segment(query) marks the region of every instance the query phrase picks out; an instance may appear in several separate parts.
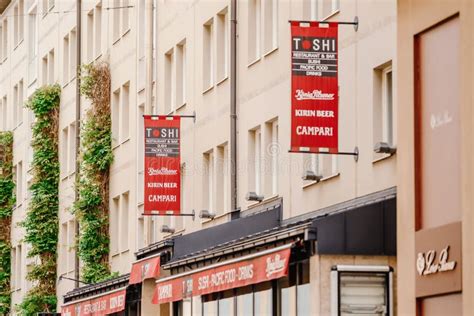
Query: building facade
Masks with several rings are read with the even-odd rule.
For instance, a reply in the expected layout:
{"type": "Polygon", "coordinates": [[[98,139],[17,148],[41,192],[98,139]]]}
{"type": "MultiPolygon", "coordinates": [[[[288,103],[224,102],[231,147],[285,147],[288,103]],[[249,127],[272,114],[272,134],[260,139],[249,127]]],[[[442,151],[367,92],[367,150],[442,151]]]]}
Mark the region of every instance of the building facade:
{"type": "Polygon", "coordinates": [[[473,5],[467,1],[437,2],[429,7],[423,1],[399,1],[397,11],[398,108],[400,117],[405,118],[399,121],[399,146],[398,166],[400,171],[398,179],[398,257],[404,260],[398,260],[398,282],[405,285],[398,291],[399,313],[409,315],[437,315],[441,314],[468,315],[473,311],[472,246],[472,155],[472,66],[472,27],[473,5]],[[452,55],[448,62],[439,63],[441,56],[452,55]]]}
{"type": "MultiPolygon", "coordinates": [[[[272,314],[326,315],[330,313],[370,311],[396,314],[396,285],[397,265],[395,239],[397,154],[376,154],[373,147],[382,141],[397,148],[397,74],[396,43],[397,1],[295,0],[286,1],[264,0],[237,1],[236,10],[236,170],[237,179],[236,196],[232,191],[232,151],[231,112],[233,55],[231,49],[232,1],[154,1],[153,21],[148,20],[146,1],[82,1],[80,33],[78,29],[76,1],[14,1],[7,3],[1,17],[1,32],[0,129],[14,131],[14,159],[18,201],[14,211],[12,237],[12,305],[19,304],[31,285],[25,279],[31,259],[26,256],[28,245],[22,242],[24,231],[15,224],[23,220],[29,199],[30,126],[35,117],[20,105],[40,86],[57,82],[62,86],[59,129],[59,145],[61,166],[58,275],[75,279],[79,270],[74,249],[78,225],[70,211],[75,198],[76,146],[77,125],[75,111],[79,100],[76,94],[77,45],[79,39],[81,63],[104,60],[110,64],[113,147],[114,161],[110,171],[110,267],[121,276],[105,282],[76,288],[74,280],[62,279],[57,284],[58,310],[71,315],[83,306],[94,306],[103,297],[123,302],[128,313],[145,315],[272,314]],[[290,20],[354,21],[358,17],[358,29],[351,25],[339,25],[339,151],[359,152],[357,161],[353,156],[290,153],[290,20]],[[149,114],[146,104],[146,30],[153,25],[153,114],[196,115],[195,119],[182,119],[182,213],[196,212],[196,217],[143,217],[144,175],[143,150],[143,114],[149,114]],[[161,286],[192,279],[203,273],[249,262],[256,266],[262,258],[275,262],[277,255],[285,259],[287,274],[268,277],[236,287],[172,297],[165,302],[155,297],[161,286]],[[161,270],[149,278],[146,273],[138,282],[133,281],[133,268],[159,262],[161,270]],[[320,181],[301,179],[308,170],[322,176],[320,181]],[[263,201],[247,201],[246,196],[251,191],[263,197],[263,201]],[[214,214],[213,218],[199,218],[202,209],[214,214]]],[[[89,107],[88,100],[80,97],[81,114],[89,107]]]]}

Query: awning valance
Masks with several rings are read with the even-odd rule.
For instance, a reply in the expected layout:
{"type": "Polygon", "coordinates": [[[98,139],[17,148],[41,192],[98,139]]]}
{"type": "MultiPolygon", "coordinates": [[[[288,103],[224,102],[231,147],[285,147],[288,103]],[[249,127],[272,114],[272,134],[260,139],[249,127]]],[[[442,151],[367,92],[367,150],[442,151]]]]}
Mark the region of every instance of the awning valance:
{"type": "Polygon", "coordinates": [[[125,308],[126,288],[122,288],[110,292],[90,297],[63,305],[61,308],[61,315],[66,316],[103,316],[123,311],[125,308]]]}
{"type": "Polygon", "coordinates": [[[158,255],[140,260],[136,262],[132,266],[129,282],[129,284],[137,284],[142,282],[146,279],[155,278],[160,275],[160,253],[158,255]]]}
{"type": "Polygon", "coordinates": [[[226,261],[191,271],[158,280],[153,299],[153,304],[159,304],[181,300],[188,297],[207,294],[231,289],[259,283],[287,276],[292,244],[286,244],[286,245],[264,251],[235,259],[226,261]]]}

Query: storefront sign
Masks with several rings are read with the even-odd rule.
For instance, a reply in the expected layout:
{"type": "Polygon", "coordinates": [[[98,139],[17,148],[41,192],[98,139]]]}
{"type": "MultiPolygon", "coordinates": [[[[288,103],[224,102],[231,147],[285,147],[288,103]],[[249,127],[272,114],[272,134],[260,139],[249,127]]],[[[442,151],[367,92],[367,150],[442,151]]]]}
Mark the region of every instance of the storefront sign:
{"type": "Polygon", "coordinates": [[[192,296],[203,295],[267,281],[283,277],[287,275],[291,249],[287,247],[284,249],[275,251],[265,255],[257,256],[239,261],[212,267],[194,273],[183,275],[178,275],[174,278],[161,280],[157,281],[157,285],[153,299],[153,304],[159,304],[169,302],[182,300],[184,298],[192,296]]]}
{"type": "Polygon", "coordinates": [[[416,264],[414,268],[416,269],[416,291],[417,297],[422,297],[448,293],[457,292],[462,290],[461,255],[461,222],[451,223],[453,224],[444,225],[439,227],[421,230],[416,233],[416,264]]]}
{"type": "Polygon", "coordinates": [[[62,307],[61,310],[61,315],[66,316],[102,316],[111,314],[123,311],[125,307],[126,289],[121,289],[121,290],[111,293],[106,294],[102,296],[88,299],[73,303],[62,307]]]}
{"type": "Polygon", "coordinates": [[[130,275],[129,284],[137,284],[142,282],[146,279],[157,278],[160,274],[160,256],[158,256],[142,260],[134,263],[132,266],[131,274],[130,275]]]}
{"type": "Polygon", "coordinates": [[[179,214],[180,210],[180,117],[152,116],[144,116],[145,124],[145,182],[144,213],[147,214],[169,213],[174,214],[179,214]]]}
{"type": "Polygon", "coordinates": [[[292,38],[292,86],[291,91],[292,97],[291,115],[292,121],[291,150],[315,152],[325,151],[338,152],[338,29],[337,23],[321,24],[313,22],[309,23],[291,22],[292,38]]]}

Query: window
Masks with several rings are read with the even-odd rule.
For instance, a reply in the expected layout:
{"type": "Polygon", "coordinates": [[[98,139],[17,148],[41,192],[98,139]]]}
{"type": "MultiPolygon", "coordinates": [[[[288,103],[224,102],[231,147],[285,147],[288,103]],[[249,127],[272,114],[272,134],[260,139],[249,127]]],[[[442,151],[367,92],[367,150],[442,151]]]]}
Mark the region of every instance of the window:
{"type": "Polygon", "coordinates": [[[102,49],[101,45],[102,41],[102,3],[101,1],[95,6],[94,23],[95,28],[94,31],[94,47],[95,57],[98,57],[101,53],[102,49]]]}
{"type": "Polygon", "coordinates": [[[3,99],[1,100],[0,101],[0,129],[1,131],[5,131],[8,129],[7,126],[7,106],[6,101],[4,104],[4,99],[3,99]]]}
{"type": "Polygon", "coordinates": [[[18,23],[17,30],[18,32],[17,37],[17,41],[16,45],[18,45],[23,41],[24,37],[24,0],[19,0],[18,5],[18,20],[17,18],[18,23]]]}
{"type": "Polygon", "coordinates": [[[73,272],[75,269],[75,254],[74,249],[76,242],[75,243],[76,238],[75,234],[76,230],[76,223],[73,219],[69,221],[65,222],[61,225],[60,254],[61,262],[64,263],[60,265],[61,273],[65,274],[73,272]]]}
{"type": "Polygon", "coordinates": [[[111,249],[112,255],[116,255],[124,252],[129,250],[129,238],[128,234],[129,214],[129,194],[130,193],[126,192],[114,198],[112,207],[110,211],[110,233],[111,249]]]}
{"type": "Polygon", "coordinates": [[[4,95],[2,99],[2,108],[3,108],[2,112],[2,116],[1,121],[2,119],[3,130],[8,130],[8,118],[7,120],[8,112],[8,108],[7,95],[4,95]]]}
{"type": "Polygon", "coordinates": [[[214,83],[214,30],[213,19],[211,19],[203,25],[203,54],[202,58],[203,72],[203,90],[205,91],[212,87],[214,83]]]}
{"type": "Polygon", "coordinates": [[[14,86],[13,97],[13,107],[14,105],[13,114],[13,122],[15,128],[23,122],[23,101],[24,103],[23,96],[23,80],[21,80],[14,86]]]}
{"type": "Polygon", "coordinates": [[[49,11],[52,10],[55,4],[55,0],[42,0],[42,5],[43,17],[46,16],[49,11]]]}
{"type": "Polygon", "coordinates": [[[277,47],[277,25],[278,21],[277,12],[278,7],[277,6],[277,0],[264,0],[264,53],[270,52],[277,47]]]}
{"type": "Polygon", "coordinates": [[[129,125],[130,91],[130,87],[128,81],[113,93],[112,120],[112,131],[113,141],[114,145],[118,145],[128,140],[129,136],[129,125]]]}
{"type": "Polygon", "coordinates": [[[262,181],[262,159],[263,161],[261,148],[262,146],[262,140],[261,131],[259,127],[249,132],[249,146],[248,150],[249,164],[249,191],[255,192],[259,195],[263,194],[262,181]]]}
{"type": "Polygon", "coordinates": [[[273,196],[278,194],[278,174],[279,156],[280,146],[278,137],[278,121],[279,120],[275,119],[265,123],[265,136],[264,134],[265,142],[264,151],[265,161],[264,159],[265,165],[263,170],[265,170],[264,174],[265,178],[265,185],[264,196],[273,196]]]}
{"type": "Polygon", "coordinates": [[[186,41],[184,40],[178,44],[176,48],[176,71],[175,69],[176,75],[176,99],[175,108],[182,106],[186,103],[186,41]]]}
{"type": "Polygon", "coordinates": [[[326,19],[335,13],[339,11],[340,7],[340,3],[339,0],[304,0],[303,9],[305,13],[305,18],[312,20],[324,20],[326,19]]]}
{"type": "Polygon", "coordinates": [[[21,205],[24,197],[23,196],[23,165],[21,161],[14,166],[14,170],[16,189],[16,205],[17,207],[21,205]]]}
{"type": "Polygon", "coordinates": [[[2,47],[2,60],[6,59],[8,56],[8,18],[5,18],[3,21],[3,28],[2,26],[3,33],[2,40],[3,38],[2,47]]]}
{"type": "Polygon", "coordinates": [[[44,85],[51,84],[49,85],[54,84],[54,49],[53,49],[42,58],[42,84],[44,85]]]}
{"type": "Polygon", "coordinates": [[[68,176],[75,172],[76,166],[76,133],[75,122],[66,127],[62,130],[61,145],[61,153],[60,151],[61,162],[60,166],[61,172],[61,176],[64,177],[68,176]]]}
{"type": "Polygon", "coordinates": [[[22,275],[22,248],[21,244],[16,245],[18,246],[13,246],[12,249],[12,271],[11,286],[13,291],[16,291],[21,290],[22,280],[23,280],[22,275]]]}
{"type": "Polygon", "coordinates": [[[36,7],[32,10],[31,10],[28,16],[28,61],[29,83],[32,83],[37,77],[37,66],[36,62],[38,49],[37,42],[37,13],[36,7]]]}
{"type": "Polygon", "coordinates": [[[379,142],[384,142],[391,146],[395,146],[396,142],[395,135],[396,135],[395,128],[393,102],[393,88],[392,69],[391,64],[378,68],[374,70],[374,87],[373,110],[373,136],[374,145],[379,142]]]}
{"type": "Polygon", "coordinates": [[[227,6],[225,9],[218,13],[216,21],[217,21],[217,42],[216,40],[217,48],[216,52],[217,56],[216,64],[217,62],[217,81],[219,82],[228,77],[229,57],[229,28],[228,11],[227,6]]]}
{"type": "Polygon", "coordinates": [[[331,271],[331,285],[332,307],[331,305],[332,314],[346,315],[361,314],[367,314],[382,315],[393,315],[392,300],[390,299],[392,295],[392,273],[389,267],[383,266],[351,266],[347,267],[335,266],[335,270],[331,271]]]}
{"type": "Polygon", "coordinates": [[[252,63],[260,58],[260,53],[261,19],[261,0],[249,0],[248,3],[248,64],[252,63]]]}
{"type": "Polygon", "coordinates": [[[127,33],[130,28],[130,14],[129,16],[130,5],[129,0],[123,0],[119,1],[115,1],[114,3],[116,7],[122,7],[119,9],[115,9],[113,16],[113,39],[115,43],[118,39],[126,33],[127,33]]]}
{"type": "Polygon", "coordinates": [[[204,154],[204,166],[203,189],[203,209],[211,212],[215,210],[214,205],[214,155],[212,150],[204,154]]]}
{"type": "MultiPolygon", "coordinates": [[[[86,36],[87,50],[87,61],[91,62],[101,54],[102,17],[102,2],[100,1],[87,15],[87,32],[86,36]]],[[[117,9],[116,11],[121,11],[117,9]]]]}
{"type": "Polygon", "coordinates": [[[298,316],[311,315],[311,300],[309,264],[309,260],[303,260],[289,266],[289,271],[288,276],[278,280],[279,285],[278,286],[280,293],[280,305],[281,315],[296,315],[298,316]]]}
{"type": "Polygon", "coordinates": [[[165,113],[170,113],[174,107],[174,97],[175,83],[173,70],[174,56],[174,49],[170,49],[165,55],[165,70],[164,68],[165,82],[164,84],[165,88],[165,113]]]}
{"type": "Polygon", "coordinates": [[[63,84],[68,84],[74,77],[75,79],[77,69],[76,68],[77,61],[76,60],[76,32],[74,28],[70,33],[65,36],[63,40],[63,84]]]}

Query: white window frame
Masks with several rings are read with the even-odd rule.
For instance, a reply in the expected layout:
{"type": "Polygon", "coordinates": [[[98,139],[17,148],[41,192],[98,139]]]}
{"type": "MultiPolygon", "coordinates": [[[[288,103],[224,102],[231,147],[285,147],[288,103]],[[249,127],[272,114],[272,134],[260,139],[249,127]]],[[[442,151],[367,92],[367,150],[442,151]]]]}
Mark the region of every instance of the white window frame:
{"type": "Polygon", "coordinates": [[[387,143],[391,146],[396,145],[396,135],[394,113],[393,90],[393,75],[392,64],[382,69],[382,83],[381,85],[382,89],[381,93],[382,101],[382,141],[387,143]],[[391,97],[389,100],[388,89],[389,91],[388,76],[389,72],[392,77],[391,93],[391,97]]]}
{"type": "Polygon", "coordinates": [[[337,265],[332,267],[332,270],[330,275],[331,289],[331,316],[340,316],[340,307],[339,305],[340,301],[339,297],[340,293],[340,274],[345,272],[348,273],[363,273],[386,274],[388,283],[387,281],[386,287],[388,299],[387,316],[393,316],[393,299],[394,295],[393,290],[393,270],[390,266],[368,265],[337,265]]]}

